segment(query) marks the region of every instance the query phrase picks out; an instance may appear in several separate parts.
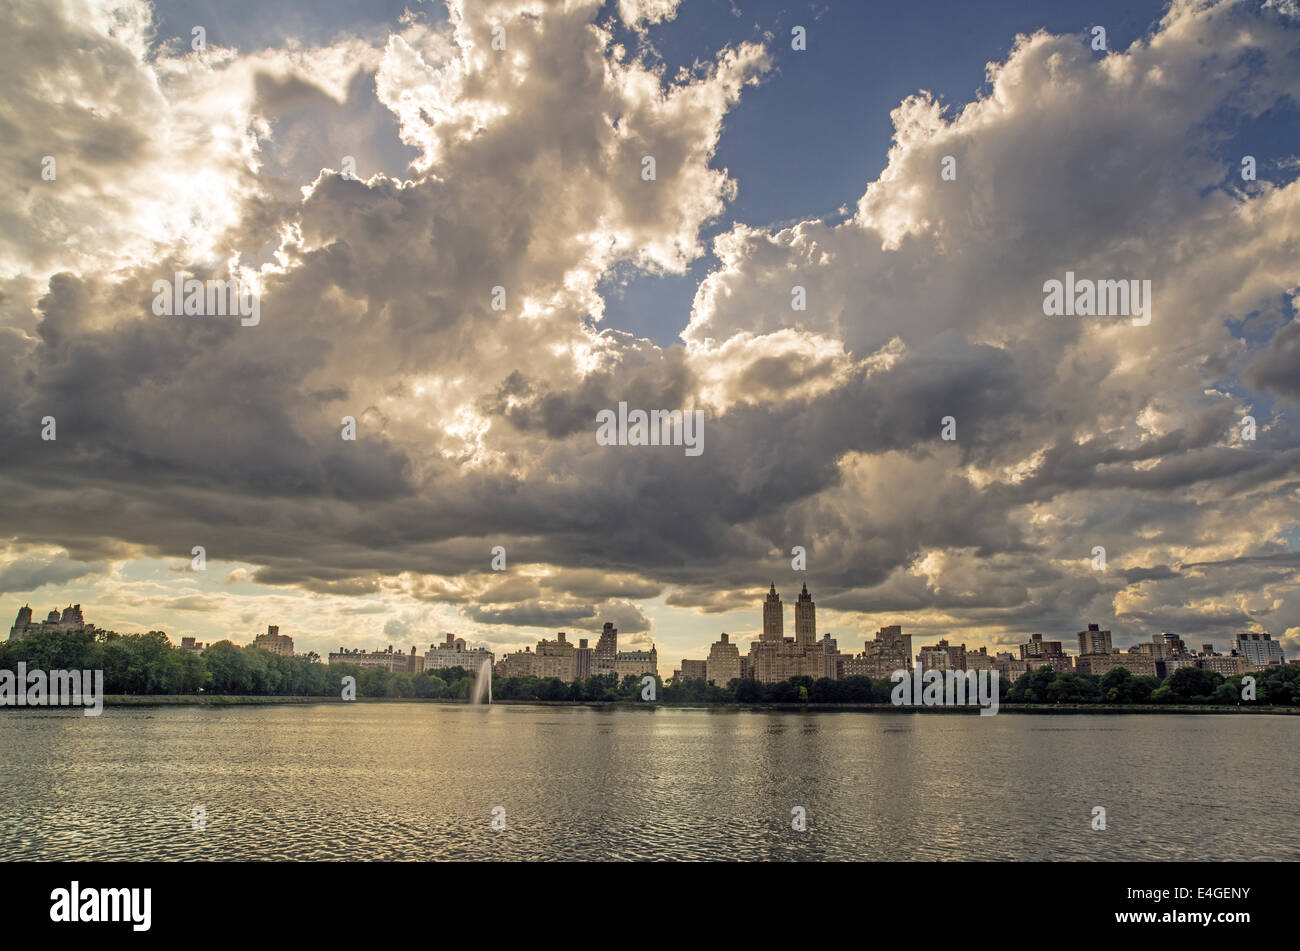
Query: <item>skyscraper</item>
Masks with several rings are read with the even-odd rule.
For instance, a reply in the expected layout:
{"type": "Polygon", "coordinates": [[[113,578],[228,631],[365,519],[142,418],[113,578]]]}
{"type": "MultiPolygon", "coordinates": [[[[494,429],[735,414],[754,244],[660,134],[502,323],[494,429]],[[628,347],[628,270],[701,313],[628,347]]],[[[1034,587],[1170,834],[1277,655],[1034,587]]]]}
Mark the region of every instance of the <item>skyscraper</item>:
{"type": "Polygon", "coordinates": [[[617,630],[611,622],[605,622],[594,652],[592,673],[599,675],[615,673],[615,662],[618,654],[617,641],[617,630]]]}
{"type": "Polygon", "coordinates": [[[760,640],[751,642],[749,655],[751,676],[761,682],[771,683],[783,681],[795,676],[808,676],[816,679],[825,675],[824,649],[816,640],[814,604],[805,584],[796,604],[796,638],[784,638],[783,633],[783,605],[773,583],[763,605],[763,629],[760,640]]]}
{"type": "Polygon", "coordinates": [[[741,677],[741,659],[738,646],[730,642],[727,634],[723,633],[719,641],[712,643],[706,663],[706,679],[718,686],[727,686],[731,680],[741,677]]]}
{"type": "Polygon", "coordinates": [[[795,642],[798,647],[806,649],[814,647],[817,641],[816,634],[815,607],[805,583],[800,594],[797,599],[795,609],[795,642]]]}
{"type": "Polygon", "coordinates": [[[1078,632],[1079,650],[1080,655],[1101,654],[1108,654],[1112,653],[1111,634],[1109,630],[1101,631],[1098,624],[1088,624],[1086,631],[1078,632]]]}
{"type": "Polygon", "coordinates": [[[1239,654],[1247,658],[1253,666],[1262,667],[1270,665],[1281,665],[1284,661],[1284,656],[1282,648],[1279,642],[1273,641],[1268,633],[1243,632],[1236,635],[1236,649],[1239,654]]]}
{"type": "Polygon", "coordinates": [[[761,637],[761,641],[779,644],[783,638],[783,605],[777,593],[773,582],[763,606],[763,629],[761,637]]]}
{"type": "Polygon", "coordinates": [[[254,646],[265,649],[275,654],[283,656],[293,656],[294,652],[293,640],[291,636],[280,634],[278,625],[268,625],[267,633],[258,635],[254,638],[254,646]]]}

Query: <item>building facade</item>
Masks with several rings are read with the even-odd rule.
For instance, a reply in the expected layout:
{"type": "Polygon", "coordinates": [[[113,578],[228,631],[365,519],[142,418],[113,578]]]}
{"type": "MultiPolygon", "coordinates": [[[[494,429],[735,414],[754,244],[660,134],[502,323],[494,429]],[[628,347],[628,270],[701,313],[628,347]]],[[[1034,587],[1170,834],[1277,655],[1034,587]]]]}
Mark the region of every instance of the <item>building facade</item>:
{"type": "Polygon", "coordinates": [[[1030,670],[1029,661],[1025,659],[1016,657],[1009,652],[999,652],[993,656],[993,669],[999,672],[1000,679],[1012,683],[1030,670]]]}
{"type": "Polygon", "coordinates": [[[451,633],[446,633],[443,644],[431,644],[429,649],[424,655],[424,670],[448,669],[459,666],[468,672],[476,674],[481,668],[483,662],[494,663],[494,653],[482,648],[468,648],[465,639],[456,637],[451,633]]]}
{"type": "Polygon", "coordinates": [[[1236,635],[1235,642],[1236,653],[1244,657],[1257,668],[1284,664],[1284,654],[1280,643],[1271,639],[1268,633],[1243,632],[1236,635]]]}
{"type": "Polygon", "coordinates": [[[43,621],[34,622],[32,609],[29,604],[19,609],[15,622],[11,627],[8,639],[16,640],[32,634],[71,631],[81,631],[87,629],[80,604],[66,606],[62,613],[56,608],[51,610],[43,621]]]}
{"type": "Polygon", "coordinates": [[[1101,631],[1097,624],[1088,624],[1086,631],[1078,632],[1079,655],[1097,654],[1108,655],[1112,650],[1110,630],[1101,631]]]}
{"type": "Polygon", "coordinates": [[[538,641],[535,657],[535,672],[533,676],[546,679],[557,678],[567,683],[576,680],[576,647],[567,640],[566,632],[560,632],[554,640],[542,639],[538,641]]]}
{"type": "Polygon", "coordinates": [[[822,654],[822,677],[834,680],[840,679],[840,666],[844,656],[839,650],[837,640],[832,638],[828,632],[817,642],[822,654]]]}
{"type": "Polygon", "coordinates": [[[618,653],[617,644],[617,629],[611,622],[605,622],[594,651],[592,672],[596,675],[605,675],[615,673],[615,661],[618,653]]]}
{"type": "Polygon", "coordinates": [[[921,663],[923,671],[927,672],[931,670],[965,670],[966,645],[950,645],[945,639],[941,639],[936,645],[922,646],[916,658],[921,663]]]}
{"type": "MultiPolygon", "coordinates": [[[[1197,665],[1202,668],[1219,674],[1225,677],[1237,676],[1252,672],[1257,667],[1246,657],[1241,655],[1234,649],[1228,654],[1220,654],[1210,651],[1203,652],[1197,659],[1197,665]]],[[[1206,649],[1211,646],[1205,645],[1206,649]]]]}
{"type": "MultiPolygon", "coordinates": [[[[1118,667],[1126,669],[1135,676],[1158,676],[1154,657],[1135,648],[1126,653],[1116,649],[1106,653],[1081,654],[1076,660],[1075,672],[1103,676],[1111,670],[1118,667]]],[[[1110,632],[1104,632],[1108,638],[1110,632]]]]}
{"type": "Polygon", "coordinates": [[[496,665],[495,672],[501,677],[528,677],[535,676],[536,664],[536,655],[532,654],[531,647],[526,647],[524,651],[508,652],[496,665]]]}
{"type": "Polygon", "coordinates": [[[680,668],[676,673],[676,677],[682,679],[708,680],[708,660],[698,660],[682,659],[680,668]]]}
{"type": "Polygon", "coordinates": [[[616,654],[614,664],[614,672],[620,683],[624,677],[631,675],[639,677],[648,674],[658,677],[657,660],[657,650],[652,643],[648,651],[621,651],[616,654]]]}
{"type": "Polygon", "coordinates": [[[275,625],[268,625],[268,629],[266,634],[257,635],[254,640],[254,646],[264,649],[281,656],[293,656],[294,648],[292,637],[279,634],[279,627],[275,625]]]}
{"type": "Polygon", "coordinates": [[[331,652],[328,656],[328,665],[343,664],[364,668],[387,669],[395,673],[407,673],[418,674],[424,670],[424,658],[416,653],[416,649],[412,645],[409,655],[395,649],[390,645],[385,651],[367,651],[360,649],[348,649],[341,647],[338,652],[331,652]]]}
{"type": "Polygon", "coordinates": [[[717,641],[712,644],[707,658],[705,679],[717,686],[724,687],[728,686],[732,680],[742,677],[741,658],[738,646],[730,641],[728,634],[724,632],[717,641]]]}
{"type": "Polygon", "coordinates": [[[589,646],[588,638],[581,638],[578,646],[575,650],[574,658],[575,666],[575,679],[584,681],[593,675],[594,669],[594,649],[589,646]]]}
{"type": "Polygon", "coordinates": [[[749,658],[753,679],[766,683],[782,682],[796,676],[807,676],[817,680],[825,675],[824,649],[816,640],[815,605],[805,585],[796,602],[796,637],[787,639],[783,634],[783,605],[773,583],[763,605],[763,629],[759,640],[750,643],[749,658]]]}
{"type": "Polygon", "coordinates": [[[866,676],[876,679],[889,678],[895,670],[912,670],[912,635],[903,633],[899,624],[881,628],[874,636],[874,640],[865,642],[863,652],[850,663],[847,659],[841,666],[845,676],[866,676]]]}
{"type": "Polygon", "coordinates": [[[1020,659],[1027,662],[1026,670],[1035,670],[1045,666],[1060,671],[1069,671],[1073,669],[1073,662],[1065,652],[1061,641],[1047,641],[1038,633],[1034,633],[1028,642],[1019,645],[1020,659]]]}

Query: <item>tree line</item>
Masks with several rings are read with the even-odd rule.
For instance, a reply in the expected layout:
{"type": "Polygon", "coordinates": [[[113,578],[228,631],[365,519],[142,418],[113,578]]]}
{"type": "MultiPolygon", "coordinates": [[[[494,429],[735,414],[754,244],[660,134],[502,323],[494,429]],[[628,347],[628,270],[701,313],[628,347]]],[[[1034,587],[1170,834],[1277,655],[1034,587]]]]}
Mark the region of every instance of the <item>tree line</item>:
{"type": "MultiPolygon", "coordinates": [[[[0,643],[0,669],[15,670],[21,661],[30,669],[104,669],[104,690],[110,694],[177,695],[340,696],[342,677],[355,676],[357,697],[466,700],[472,695],[476,673],[457,667],[413,674],[344,664],[326,665],[316,653],[286,657],[255,646],[219,641],[199,653],[175,648],[162,630],[133,635],[91,630],[43,633],[0,643]]],[[[1116,668],[1101,676],[1043,668],[1022,675],[1012,683],[999,679],[1000,704],[1201,704],[1234,705],[1244,702],[1242,676],[1227,677],[1201,668],[1181,668],[1165,680],[1116,668]]],[[[703,704],[834,703],[890,704],[894,683],[888,678],[851,677],[838,680],[803,676],[775,683],[736,679],[724,686],[696,679],[655,680],[654,698],[659,702],[703,704]]],[[[640,701],[645,690],[640,676],[608,674],[570,683],[557,678],[493,677],[494,700],[596,702],[640,701]]],[[[1300,667],[1288,664],[1245,675],[1255,678],[1255,704],[1300,707],[1300,667]]]]}
{"type": "Polygon", "coordinates": [[[284,657],[253,645],[239,646],[227,640],[213,643],[199,654],[173,646],[164,631],[124,635],[109,631],[71,631],[42,633],[0,643],[0,669],[15,670],[21,661],[30,669],[104,670],[104,691],[109,694],[152,695],[183,695],[196,694],[274,696],[341,696],[343,676],[355,676],[358,697],[381,698],[464,699],[470,697],[475,676],[459,667],[416,674],[344,664],[327,665],[314,653],[284,657]]]}
{"type": "MultiPolygon", "coordinates": [[[[1013,682],[999,678],[999,704],[1200,704],[1235,705],[1243,702],[1242,676],[1227,677],[1201,668],[1181,668],[1164,681],[1152,676],[1137,677],[1125,668],[1115,668],[1102,676],[1043,668],[1022,675],[1013,682]]],[[[849,677],[837,680],[804,676],[774,683],[734,679],[726,687],[692,678],[663,682],[656,677],[655,698],[667,703],[717,704],[826,703],[889,704],[896,683],[890,678],[849,677]]],[[[494,695],[496,699],[603,702],[640,700],[643,691],[641,677],[627,676],[620,682],[611,674],[573,683],[530,677],[495,678],[494,695]]],[[[1256,705],[1300,706],[1300,666],[1271,667],[1249,675],[1255,679],[1256,705]]]]}

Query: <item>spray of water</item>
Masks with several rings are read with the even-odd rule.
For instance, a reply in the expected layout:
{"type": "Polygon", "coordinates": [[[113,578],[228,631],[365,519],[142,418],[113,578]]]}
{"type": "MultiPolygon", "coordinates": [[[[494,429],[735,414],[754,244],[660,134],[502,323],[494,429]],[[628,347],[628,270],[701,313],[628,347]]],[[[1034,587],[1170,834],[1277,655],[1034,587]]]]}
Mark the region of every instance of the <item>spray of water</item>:
{"type": "Polygon", "coordinates": [[[481,664],[475,680],[471,701],[474,706],[482,703],[491,704],[492,669],[490,661],[485,659],[481,664]]]}

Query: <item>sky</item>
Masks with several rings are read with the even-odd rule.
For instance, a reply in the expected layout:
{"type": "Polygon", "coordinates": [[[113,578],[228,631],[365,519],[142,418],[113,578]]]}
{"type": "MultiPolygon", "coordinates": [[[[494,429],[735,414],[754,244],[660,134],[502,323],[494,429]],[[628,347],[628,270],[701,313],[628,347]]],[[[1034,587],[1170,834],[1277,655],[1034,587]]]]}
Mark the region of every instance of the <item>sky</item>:
{"type": "Polygon", "coordinates": [[[556,634],[594,638],[612,620],[625,646],[657,645],[664,673],[728,632],[743,643],[757,635],[770,581],[790,604],[805,581],[818,604],[818,630],[853,652],[881,625],[900,624],[915,637],[1009,650],[1036,631],[1074,647],[1074,632],[1097,622],[1123,647],[1168,630],[1226,650],[1237,631],[1267,631],[1300,653],[1300,183],[1300,9],[1294,0],[965,4],[679,2],[173,3],[16,2],[0,51],[0,411],[0,607],[81,605],[97,626],[245,642],[276,623],[300,651],[432,644],[449,631],[501,653],[556,634]],[[619,406],[704,412],[703,448],[598,444],[596,416],[619,406]],[[1151,319],[1047,315],[1045,282],[1079,279],[1151,281],[1151,319]],[[176,275],[243,282],[258,295],[259,319],[154,314],[155,284],[176,275]]]}

